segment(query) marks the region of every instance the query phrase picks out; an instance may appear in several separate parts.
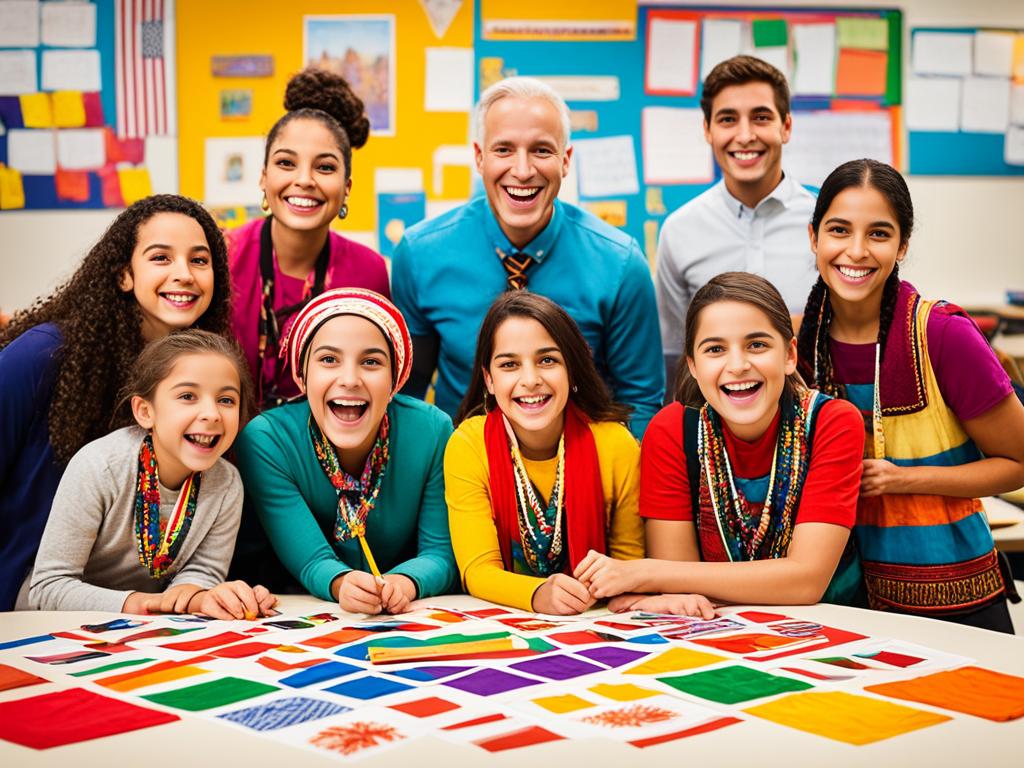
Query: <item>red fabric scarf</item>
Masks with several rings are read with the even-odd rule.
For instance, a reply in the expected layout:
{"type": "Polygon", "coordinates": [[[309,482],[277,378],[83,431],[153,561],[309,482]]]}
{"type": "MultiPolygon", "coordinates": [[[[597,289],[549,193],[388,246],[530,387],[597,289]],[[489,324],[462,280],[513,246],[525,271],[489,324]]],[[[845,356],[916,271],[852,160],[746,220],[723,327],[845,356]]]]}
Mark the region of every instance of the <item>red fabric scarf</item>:
{"type": "MultiPolygon", "coordinates": [[[[566,572],[570,574],[591,548],[603,554],[606,550],[604,499],[596,445],[587,417],[570,401],[564,410],[565,464],[565,506],[568,552],[566,572]]],[[[485,442],[489,471],[490,497],[504,568],[513,571],[511,544],[519,536],[514,474],[511,453],[501,411],[496,409],[488,414],[485,424],[485,442]]]]}

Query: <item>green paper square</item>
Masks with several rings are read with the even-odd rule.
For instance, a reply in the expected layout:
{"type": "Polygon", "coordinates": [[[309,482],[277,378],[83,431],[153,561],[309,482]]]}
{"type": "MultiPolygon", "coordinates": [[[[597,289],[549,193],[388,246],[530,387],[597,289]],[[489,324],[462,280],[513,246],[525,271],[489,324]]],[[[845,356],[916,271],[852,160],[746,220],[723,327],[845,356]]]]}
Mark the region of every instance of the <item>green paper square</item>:
{"type": "Polygon", "coordinates": [[[739,665],[728,666],[681,676],[661,677],[656,679],[682,692],[708,700],[724,704],[733,704],[786,692],[802,691],[814,687],[808,683],[771,674],[739,665]]]}
{"type": "Polygon", "coordinates": [[[836,20],[837,36],[837,47],[842,48],[883,51],[887,51],[889,47],[889,27],[888,20],[884,18],[841,17],[836,20]]]}
{"type": "Polygon", "coordinates": [[[783,19],[773,19],[769,20],[756,20],[752,22],[753,41],[755,47],[767,47],[786,46],[788,41],[787,22],[783,19]]]}
{"type": "Polygon", "coordinates": [[[226,677],[221,679],[141,697],[155,703],[189,711],[201,711],[251,698],[278,690],[277,686],[257,682],[234,677],[226,677]]]}

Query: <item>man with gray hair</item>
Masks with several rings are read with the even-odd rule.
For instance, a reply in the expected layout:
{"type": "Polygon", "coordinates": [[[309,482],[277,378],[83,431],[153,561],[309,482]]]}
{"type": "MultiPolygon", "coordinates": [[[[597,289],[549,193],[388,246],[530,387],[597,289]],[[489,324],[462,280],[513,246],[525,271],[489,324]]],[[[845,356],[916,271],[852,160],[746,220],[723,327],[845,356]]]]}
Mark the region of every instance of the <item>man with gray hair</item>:
{"type": "Polygon", "coordinates": [[[491,303],[502,291],[528,289],[556,301],[573,317],[591,348],[596,363],[617,401],[634,407],[631,431],[639,438],[663,399],[664,380],[653,285],[648,266],[635,240],[587,212],[557,199],[562,180],[567,175],[571,158],[568,109],[561,97],[545,84],[529,77],[505,78],[484,91],[476,108],[474,157],[487,194],[445,214],[408,229],[392,260],[392,292],[414,338],[414,371],[404,392],[423,397],[436,367],[435,402],[453,416],[468,386],[480,324],[491,303]]]}

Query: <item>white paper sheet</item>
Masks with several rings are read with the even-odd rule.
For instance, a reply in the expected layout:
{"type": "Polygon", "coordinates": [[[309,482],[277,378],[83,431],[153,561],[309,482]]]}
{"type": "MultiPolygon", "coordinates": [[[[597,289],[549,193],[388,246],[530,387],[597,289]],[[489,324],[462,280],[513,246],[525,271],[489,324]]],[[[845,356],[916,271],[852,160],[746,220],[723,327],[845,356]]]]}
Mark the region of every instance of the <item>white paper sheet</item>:
{"type": "Polygon", "coordinates": [[[703,80],[717,64],[741,53],[743,27],[742,22],[729,20],[714,20],[710,19],[704,21],[702,25],[701,60],[700,78],[703,80]]]}
{"type": "Polygon", "coordinates": [[[39,3],[35,0],[2,0],[0,4],[0,47],[33,47],[38,46],[40,41],[39,28],[39,3]]]}
{"type": "Polygon", "coordinates": [[[424,192],[423,173],[420,168],[397,168],[381,167],[374,170],[374,191],[378,194],[390,193],[395,194],[424,192]]]}
{"type": "Polygon", "coordinates": [[[974,65],[973,70],[975,75],[986,75],[1008,77],[1012,74],[1013,48],[1015,36],[1012,32],[978,31],[974,39],[974,65]]]}
{"type": "Polygon", "coordinates": [[[1011,125],[1006,134],[1004,146],[1004,159],[1007,164],[1014,165],[1024,165],[1024,126],[1011,125]]]}
{"type": "Polygon", "coordinates": [[[574,205],[579,205],[579,189],[578,162],[574,153],[570,160],[568,173],[562,179],[559,191],[558,198],[562,201],[574,205]]]}
{"type": "Polygon", "coordinates": [[[1011,89],[1010,123],[1018,125],[1024,125],[1024,84],[1013,84],[1011,89]]]}
{"type": "Polygon", "coordinates": [[[790,75],[789,53],[787,46],[767,46],[763,47],[754,48],[753,55],[767,62],[775,67],[789,79],[790,75]]]}
{"type": "Polygon", "coordinates": [[[699,109],[685,109],[665,107],[651,107],[643,109],[642,120],[643,174],[645,184],[696,183],[710,181],[713,174],[712,150],[703,137],[703,112],[699,109]]]}
{"type": "Polygon", "coordinates": [[[473,106],[473,77],[474,73],[473,52],[471,48],[426,48],[425,98],[425,110],[429,112],[469,112],[473,106]]]}
{"type": "Polygon", "coordinates": [[[60,167],[67,170],[91,170],[103,167],[106,160],[104,131],[100,129],[66,129],[58,131],[57,144],[58,162],[60,167]]]}
{"type": "Polygon", "coordinates": [[[1010,78],[968,77],[963,79],[963,89],[961,103],[961,130],[969,132],[1004,133],[1009,125],[1010,103],[1010,78]]]}
{"type": "Polygon", "coordinates": [[[955,75],[971,75],[973,68],[973,48],[974,36],[970,34],[937,32],[917,32],[913,36],[912,70],[914,74],[955,75]]]}
{"type": "Polygon", "coordinates": [[[646,67],[646,84],[649,89],[655,91],[669,91],[689,94],[695,92],[695,62],[696,22],[688,21],[676,21],[656,18],[650,23],[646,67]]]}
{"type": "Polygon", "coordinates": [[[852,158],[869,158],[892,164],[891,116],[887,111],[871,112],[801,112],[794,118],[792,136],[785,150],[787,172],[801,183],[819,186],[833,169],[852,158]]]}
{"type": "Polygon", "coordinates": [[[178,159],[178,139],[174,136],[147,136],[145,140],[145,164],[150,174],[151,183],[154,194],[179,194],[178,159]]]}
{"type": "Polygon", "coordinates": [[[260,136],[246,137],[210,138],[205,139],[204,200],[208,205],[223,205],[228,206],[243,205],[250,206],[258,204],[260,197],[259,178],[263,166],[264,138],[260,136]]]}
{"type": "Polygon", "coordinates": [[[10,129],[8,133],[8,165],[24,174],[54,174],[56,170],[56,147],[54,131],[34,129],[10,129]]]}
{"type": "Polygon", "coordinates": [[[905,102],[905,121],[908,130],[925,131],[959,131],[960,127],[961,78],[938,77],[911,77],[906,81],[905,102]]]}
{"type": "Polygon", "coordinates": [[[98,50],[44,50],[42,56],[42,90],[62,90],[97,91],[101,90],[100,56],[98,50]]]}
{"type": "Polygon", "coordinates": [[[537,79],[552,87],[566,102],[577,101],[617,101],[620,97],[620,82],[618,76],[559,76],[537,76],[537,79]]]}
{"type": "Polygon", "coordinates": [[[32,50],[13,50],[9,51],[0,51],[0,95],[15,95],[23,93],[33,93],[38,91],[36,60],[36,52],[32,50]]]}
{"type": "Polygon", "coordinates": [[[433,152],[433,193],[441,196],[443,190],[444,166],[462,166],[472,169],[474,165],[474,157],[473,148],[468,145],[440,145],[433,152]]]}
{"type": "Polygon", "coordinates": [[[96,43],[96,5],[88,2],[46,2],[42,4],[41,27],[41,35],[42,43],[49,46],[66,47],[93,47],[96,43]]]}
{"type": "Polygon", "coordinates": [[[629,135],[578,140],[574,144],[574,156],[579,176],[579,191],[581,196],[587,198],[595,198],[637,194],[639,189],[633,137],[629,135]]]}
{"type": "Polygon", "coordinates": [[[795,75],[793,79],[793,94],[798,95],[831,95],[834,91],[836,55],[836,32],[834,24],[796,24],[792,26],[795,49],[795,75]]]}

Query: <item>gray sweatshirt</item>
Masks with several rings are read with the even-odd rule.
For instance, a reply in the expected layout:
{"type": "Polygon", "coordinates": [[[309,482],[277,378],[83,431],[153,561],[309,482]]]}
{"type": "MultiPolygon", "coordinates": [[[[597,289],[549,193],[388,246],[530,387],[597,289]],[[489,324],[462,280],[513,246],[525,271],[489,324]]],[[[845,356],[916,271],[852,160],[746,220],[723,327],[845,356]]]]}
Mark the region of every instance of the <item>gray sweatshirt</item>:
{"type": "MultiPolygon", "coordinates": [[[[71,459],[57,489],[33,569],[20,592],[15,609],[120,611],[130,592],[157,593],[177,584],[189,583],[211,588],[224,580],[233,552],[242,509],[242,485],[237,470],[222,458],[203,474],[194,517],[184,542],[167,574],[155,580],[139,558],[134,522],[134,510],[139,451],[145,432],[136,426],[120,429],[83,447],[71,459]]],[[[179,493],[161,486],[161,520],[170,519],[179,493]]]]}

